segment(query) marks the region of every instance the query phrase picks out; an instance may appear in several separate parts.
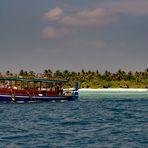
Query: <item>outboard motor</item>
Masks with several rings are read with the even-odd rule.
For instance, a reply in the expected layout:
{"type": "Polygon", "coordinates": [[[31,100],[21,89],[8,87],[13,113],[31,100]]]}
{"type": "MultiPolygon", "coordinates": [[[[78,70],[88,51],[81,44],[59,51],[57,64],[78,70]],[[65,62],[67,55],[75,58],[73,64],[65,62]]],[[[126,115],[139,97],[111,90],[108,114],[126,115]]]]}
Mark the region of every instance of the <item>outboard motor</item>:
{"type": "Polygon", "coordinates": [[[75,82],[75,91],[78,91],[79,87],[78,82],[75,82]]]}
{"type": "Polygon", "coordinates": [[[73,96],[78,99],[78,91],[79,87],[78,82],[75,82],[75,89],[72,93],[73,96]]]}

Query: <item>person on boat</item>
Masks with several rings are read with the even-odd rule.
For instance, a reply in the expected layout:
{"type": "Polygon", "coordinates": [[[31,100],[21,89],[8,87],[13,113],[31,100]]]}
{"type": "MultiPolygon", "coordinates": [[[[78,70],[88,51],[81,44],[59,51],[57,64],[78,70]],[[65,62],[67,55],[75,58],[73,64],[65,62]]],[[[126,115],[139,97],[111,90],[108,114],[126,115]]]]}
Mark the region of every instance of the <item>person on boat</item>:
{"type": "Polygon", "coordinates": [[[12,89],[12,85],[10,84],[8,87],[8,89],[12,89]]]}
{"type": "Polygon", "coordinates": [[[51,96],[52,94],[52,85],[53,84],[49,83],[47,84],[46,85],[46,96],[51,96]]]}
{"type": "Polygon", "coordinates": [[[55,89],[53,83],[51,83],[50,82],[49,87],[47,90],[48,93],[46,94],[53,95],[55,91],[55,89]]]}
{"type": "Polygon", "coordinates": [[[53,83],[50,83],[49,85],[49,89],[48,90],[52,92],[52,91],[56,91],[55,90],[53,83]]]}
{"type": "Polygon", "coordinates": [[[13,89],[17,89],[17,87],[15,86],[13,86],[13,89]]]}
{"type": "Polygon", "coordinates": [[[55,83],[55,94],[58,95],[59,95],[59,87],[58,83],[55,83]]]}
{"type": "Polygon", "coordinates": [[[5,88],[4,84],[0,84],[0,88],[5,88]]]}
{"type": "Polygon", "coordinates": [[[51,87],[50,83],[46,85],[46,90],[49,91],[50,91],[51,87]]]}
{"type": "Polygon", "coordinates": [[[4,88],[9,88],[10,84],[9,80],[8,82],[7,80],[4,85],[6,87],[4,88]]]}
{"type": "Polygon", "coordinates": [[[59,84],[59,95],[63,95],[63,86],[61,82],[59,84]]]}

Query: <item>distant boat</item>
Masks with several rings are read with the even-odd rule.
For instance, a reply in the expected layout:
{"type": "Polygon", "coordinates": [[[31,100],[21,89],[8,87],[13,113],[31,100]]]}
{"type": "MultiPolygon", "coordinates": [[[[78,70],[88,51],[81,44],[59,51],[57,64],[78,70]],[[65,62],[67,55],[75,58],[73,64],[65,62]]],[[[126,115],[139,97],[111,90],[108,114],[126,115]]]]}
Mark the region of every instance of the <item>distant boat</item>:
{"type": "Polygon", "coordinates": [[[0,77],[0,102],[29,102],[48,101],[53,101],[66,100],[70,101],[78,99],[78,82],[75,82],[75,89],[73,90],[67,90],[63,91],[63,84],[69,82],[66,80],[55,80],[43,79],[29,78],[25,78],[7,77],[0,77]]]}

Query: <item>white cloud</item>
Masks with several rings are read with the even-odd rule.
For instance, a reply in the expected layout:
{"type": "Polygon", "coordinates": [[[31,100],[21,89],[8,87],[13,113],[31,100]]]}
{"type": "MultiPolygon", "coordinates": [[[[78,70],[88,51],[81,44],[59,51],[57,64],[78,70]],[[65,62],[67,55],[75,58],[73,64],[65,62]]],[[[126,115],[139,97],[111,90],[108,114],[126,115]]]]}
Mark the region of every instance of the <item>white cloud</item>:
{"type": "Polygon", "coordinates": [[[47,27],[45,28],[44,28],[42,32],[42,36],[45,38],[58,38],[63,36],[67,34],[68,32],[68,30],[66,29],[59,29],[51,27],[47,27]]]}
{"type": "Polygon", "coordinates": [[[121,14],[119,13],[130,15],[148,15],[148,0],[119,0],[117,1],[112,1],[105,3],[94,9],[88,10],[89,9],[79,11],[79,12],[71,14],[64,15],[63,11],[61,8],[57,7],[53,9],[50,10],[43,15],[44,20],[49,21],[56,21],[57,25],[58,23],[59,28],[51,27],[47,27],[43,29],[42,33],[43,37],[48,38],[55,38],[64,36],[69,32],[75,31],[72,28],[73,26],[82,27],[91,26],[99,25],[97,26],[115,23],[118,19],[120,15],[117,14],[121,14]],[[66,26],[71,27],[71,30],[65,29],[66,26]]]}
{"type": "Polygon", "coordinates": [[[117,19],[118,13],[121,13],[131,15],[148,15],[148,0],[120,0],[118,1],[113,1],[107,2],[101,5],[101,6],[91,10],[82,10],[77,13],[70,15],[65,16],[63,15],[63,11],[61,8],[57,7],[53,9],[50,10],[43,15],[44,20],[48,21],[52,21],[59,20],[59,24],[61,22],[62,24],[67,25],[75,25],[79,26],[84,25],[82,26],[89,25],[96,25],[109,24],[115,22],[117,19]]]}
{"type": "Polygon", "coordinates": [[[90,25],[105,24],[111,23],[115,21],[116,20],[116,16],[113,14],[112,14],[105,9],[101,8],[97,8],[93,10],[86,10],[78,12],[76,15],[72,16],[68,16],[62,17],[64,18],[60,21],[64,24],[69,25],[90,25]]]}
{"type": "Polygon", "coordinates": [[[44,12],[43,18],[44,20],[49,21],[54,21],[60,19],[61,15],[63,14],[63,10],[61,8],[57,7],[53,9],[52,9],[45,13],[44,12]]]}

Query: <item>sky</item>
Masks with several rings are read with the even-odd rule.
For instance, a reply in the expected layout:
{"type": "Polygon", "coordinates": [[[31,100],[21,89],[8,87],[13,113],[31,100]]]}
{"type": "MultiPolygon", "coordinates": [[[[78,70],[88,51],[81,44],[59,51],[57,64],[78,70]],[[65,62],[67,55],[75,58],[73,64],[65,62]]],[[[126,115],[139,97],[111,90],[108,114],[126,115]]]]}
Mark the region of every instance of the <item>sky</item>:
{"type": "Polygon", "coordinates": [[[12,0],[0,0],[0,72],[4,73],[8,70],[14,73],[18,73],[21,69],[29,71],[33,70],[37,73],[41,73],[46,69],[50,69],[54,71],[58,70],[81,71],[83,68],[86,72],[88,70],[104,72],[106,70],[113,72],[115,72],[121,69],[127,71],[143,71],[148,68],[148,15],[148,0],[12,0]]]}

